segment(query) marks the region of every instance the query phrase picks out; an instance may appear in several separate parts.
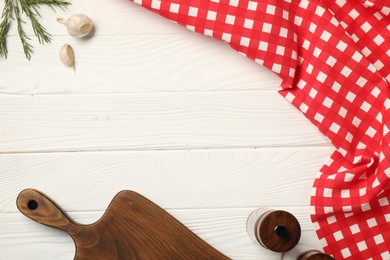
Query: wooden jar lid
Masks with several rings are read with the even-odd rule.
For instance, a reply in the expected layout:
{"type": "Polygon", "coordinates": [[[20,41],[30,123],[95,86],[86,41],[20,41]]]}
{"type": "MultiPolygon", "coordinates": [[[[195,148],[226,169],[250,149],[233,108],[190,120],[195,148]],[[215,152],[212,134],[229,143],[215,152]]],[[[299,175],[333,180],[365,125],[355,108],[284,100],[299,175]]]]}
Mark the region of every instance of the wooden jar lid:
{"type": "Polygon", "coordinates": [[[326,254],[319,251],[313,251],[305,254],[300,258],[298,259],[303,260],[334,260],[334,258],[326,254]]]}
{"type": "Polygon", "coordinates": [[[285,211],[279,210],[265,212],[259,219],[256,237],[260,243],[265,247],[275,252],[285,252],[295,247],[299,241],[301,234],[301,230],[300,225],[297,219],[291,214],[285,211]]]}

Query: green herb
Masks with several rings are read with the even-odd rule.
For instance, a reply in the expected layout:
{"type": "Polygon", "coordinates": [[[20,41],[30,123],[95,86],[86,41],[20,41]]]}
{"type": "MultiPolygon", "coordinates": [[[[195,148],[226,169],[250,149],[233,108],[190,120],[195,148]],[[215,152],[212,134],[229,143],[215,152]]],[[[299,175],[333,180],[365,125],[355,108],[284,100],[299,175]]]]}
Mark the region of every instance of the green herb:
{"type": "Polygon", "coordinates": [[[17,24],[17,29],[23,48],[26,58],[30,60],[33,49],[32,45],[29,43],[30,39],[26,34],[23,27],[26,23],[21,16],[23,14],[30,20],[34,33],[37,37],[40,44],[49,43],[51,40],[51,36],[45,28],[40,23],[37,19],[41,16],[39,12],[39,7],[43,5],[49,6],[54,10],[55,6],[65,10],[71,3],[66,0],[4,0],[4,8],[1,16],[0,29],[0,56],[7,58],[8,51],[7,46],[6,37],[10,23],[10,20],[15,20],[17,24]]]}
{"type": "Polygon", "coordinates": [[[9,25],[9,17],[11,17],[12,13],[12,5],[10,2],[10,0],[5,0],[5,5],[2,13],[0,27],[0,56],[4,56],[7,57],[8,51],[7,49],[6,36],[9,25]]]}

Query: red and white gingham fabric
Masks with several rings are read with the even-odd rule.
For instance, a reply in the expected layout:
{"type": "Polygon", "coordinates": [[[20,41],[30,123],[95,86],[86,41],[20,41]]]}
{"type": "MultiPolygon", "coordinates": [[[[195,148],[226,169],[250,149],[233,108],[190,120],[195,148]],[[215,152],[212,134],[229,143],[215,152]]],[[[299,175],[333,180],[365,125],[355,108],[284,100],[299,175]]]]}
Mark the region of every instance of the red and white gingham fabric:
{"type": "Polygon", "coordinates": [[[390,120],[389,116],[390,100],[389,84],[390,78],[390,0],[309,0],[133,0],[137,3],[193,31],[225,41],[234,49],[273,71],[283,80],[279,92],[305,115],[332,143],[336,149],[329,161],[321,170],[314,183],[312,198],[312,219],[325,251],[338,259],[390,259],[390,157],[390,120]]]}

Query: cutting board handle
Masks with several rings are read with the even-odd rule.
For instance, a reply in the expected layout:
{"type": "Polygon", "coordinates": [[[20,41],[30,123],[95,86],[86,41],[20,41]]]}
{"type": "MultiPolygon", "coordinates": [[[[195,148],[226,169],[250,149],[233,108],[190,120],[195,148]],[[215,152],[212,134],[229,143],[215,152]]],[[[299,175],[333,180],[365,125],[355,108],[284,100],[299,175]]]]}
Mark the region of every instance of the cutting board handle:
{"type": "Polygon", "coordinates": [[[52,227],[63,230],[70,234],[77,231],[77,226],[73,220],[57,205],[46,196],[40,192],[34,189],[25,189],[18,195],[17,202],[17,206],[20,211],[25,215],[31,219],[39,223],[52,227]]]}

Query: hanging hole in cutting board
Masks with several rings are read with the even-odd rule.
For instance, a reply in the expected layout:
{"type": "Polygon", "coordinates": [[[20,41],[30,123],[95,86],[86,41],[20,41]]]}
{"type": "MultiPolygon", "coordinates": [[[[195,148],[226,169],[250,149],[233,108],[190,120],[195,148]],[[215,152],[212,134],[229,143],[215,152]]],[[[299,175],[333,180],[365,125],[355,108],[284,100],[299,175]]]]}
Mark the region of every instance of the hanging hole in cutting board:
{"type": "Polygon", "coordinates": [[[36,210],[38,208],[38,204],[36,200],[29,200],[27,204],[28,209],[32,210],[36,210]]]}

